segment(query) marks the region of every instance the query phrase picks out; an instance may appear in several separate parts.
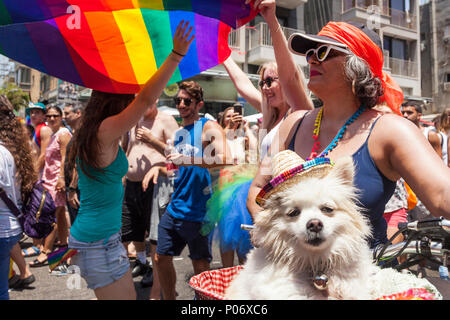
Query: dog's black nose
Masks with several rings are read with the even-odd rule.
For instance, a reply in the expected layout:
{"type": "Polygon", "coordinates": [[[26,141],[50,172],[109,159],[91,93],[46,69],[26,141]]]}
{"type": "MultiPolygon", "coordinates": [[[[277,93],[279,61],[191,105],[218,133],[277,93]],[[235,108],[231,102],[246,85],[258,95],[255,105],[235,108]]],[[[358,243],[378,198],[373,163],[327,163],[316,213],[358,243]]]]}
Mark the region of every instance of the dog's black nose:
{"type": "Polygon", "coordinates": [[[319,232],[323,229],[323,224],[320,220],[316,219],[311,219],[307,224],[307,229],[310,231],[318,233],[319,232]]]}

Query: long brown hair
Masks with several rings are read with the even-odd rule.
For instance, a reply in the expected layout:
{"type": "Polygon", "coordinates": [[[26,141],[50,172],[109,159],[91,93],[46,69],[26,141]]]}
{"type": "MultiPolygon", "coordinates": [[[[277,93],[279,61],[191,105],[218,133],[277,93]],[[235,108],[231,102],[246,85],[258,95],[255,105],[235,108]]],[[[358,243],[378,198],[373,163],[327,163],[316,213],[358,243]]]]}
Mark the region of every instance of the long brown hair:
{"type": "Polygon", "coordinates": [[[77,158],[80,162],[80,167],[84,174],[91,178],[96,179],[86,168],[90,167],[99,172],[102,172],[98,160],[98,155],[101,151],[99,141],[97,135],[99,127],[103,120],[111,116],[118,114],[126,108],[134,100],[134,94],[120,94],[106,93],[93,90],[91,96],[82,116],[81,121],[81,125],[74,135],[73,140],[68,159],[70,167],[74,167],[77,158]]]}
{"type": "Polygon", "coordinates": [[[28,194],[37,180],[37,174],[34,167],[31,150],[30,141],[24,126],[14,114],[12,105],[6,96],[0,94],[0,142],[13,156],[17,171],[16,179],[20,179],[22,200],[25,200],[28,194]]]}
{"type": "Polygon", "coordinates": [[[220,119],[219,123],[224,130],[225,127],[225,120],[226,114],[227,114],[229,110],[234,110],[234,107],[233,106],[226,108],[223,112],[223,114],[221,118],[220,119]]]}

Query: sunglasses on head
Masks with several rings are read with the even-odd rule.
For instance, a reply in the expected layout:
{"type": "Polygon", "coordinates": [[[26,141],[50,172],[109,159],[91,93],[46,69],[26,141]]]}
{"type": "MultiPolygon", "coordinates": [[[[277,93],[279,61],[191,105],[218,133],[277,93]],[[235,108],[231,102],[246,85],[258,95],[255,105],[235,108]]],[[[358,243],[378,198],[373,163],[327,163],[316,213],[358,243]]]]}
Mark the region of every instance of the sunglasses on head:
{"type": "Polygon", "coordinates": [[[269,89],[270,88],[272,83],[274,82],[274,80],[280,79],[277,77],[267,77],[266,79],[259,81],[259,85],[262,89],[265,83],[269,89]]]}
{"type": "Polygon", "coordinates": [[[189,107],[191,104],[193,100],[190,98],[181,98],[178,97],[174,98],[174,101],[176,105],[182,104],[181,103],[182,100],[186,106],[189,107]]]}
{"type": "Polygon", "coordinates": [[[319,62],[323,62],[327,58],[329,54],[332,49],[341,52],[349,54],[351,52],[343,48],[332,45],[329,45],[325,44],[327,45],[322,45],[317,48],[313,48],[308,50],[305,54],[307,62],[311,59],[314,54],[315,54],[317,59],[319,62]]]}

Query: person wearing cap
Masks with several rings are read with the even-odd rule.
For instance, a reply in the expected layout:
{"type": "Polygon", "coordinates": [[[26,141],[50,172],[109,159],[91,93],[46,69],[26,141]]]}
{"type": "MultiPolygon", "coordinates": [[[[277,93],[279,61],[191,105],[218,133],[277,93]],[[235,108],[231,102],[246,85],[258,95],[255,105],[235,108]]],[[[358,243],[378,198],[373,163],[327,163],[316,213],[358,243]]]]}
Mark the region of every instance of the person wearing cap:
{"type": "MultiPolygon", "coordinates": [[[[364,26],[357,26],[342,22],[330,22],[316,35],[292,34],[289,40],[289,49],[295,54],[305,56],[310,67],[310,79],[307,87],[323,102],[323,107],[310,111],[295,111],[285,120],[274,140],[279,142],[279,150],[271,150],[272,155],[284,149],[293,150],[303,158],[309,160],[328,157],[332,160],[346,156],[352,156],[356,171],[354,181],[355,185],[360,191],[358,199],[371,224],[373,235],[369,242],[372,247],[387,241],[386,232],[387,226],[383,216],[385,204],[393,194],[397,180],[402,177],[427,206],[434,215],[450,218],[450,171],[433,150],[419,129],[400,115],[399,108],[403,100],[402,90],[383,70],[383,57],[380,39],[376,33],[364,26]],[[383,103],[397,114],[383,114],[371,108],[383,103]]],[[[247,204],[252,215],[256,216],[261,209],[254,201],[260,190],[271,180],[270,161],[264,160],[250,188],[247,204]]],[[[261,1],[261,5],[274,6],[275,0],[261,1]]],[[[280,72],[280,80],[290,75],[280,72]]],[[[292,90],[286,86],[286,91],[292,90]]],[[[269,7],[263,7],[263,11],[269,7]]]]}
{"type": "Polygon", "coordinates": [[[41,146],[41,140],[40,131],[41,127],[46,126],[45,122],[45,118],[46,108],[44,104],[40,103],[30,103],[28,108],[26,110],[26,115],[29,116],[31,124],[34,128],[35,130],[33,138],[34,141],[39,149],[41,146]]]}
{"type": "MultiPolygon", "coordinates": [[[[35,166],[36,171],[40,177],[43,173],[41,171],[44,166],[46,149],[50,141],[53,131],[45,124],[46,106],[42,103],[30,103],[26,111],[27,116],[29,116],[31,124],[34,128],[34,132],[32,140],[32,153],[34,157],[33,161],[35,166]]],[[[33,246],[26,249],[22,250],[22,254],[26,257],[30,257],[39,255],[43,245],[41,239],[33,239],[33,246]]]]}
{"type": "Polygon", "coordinates": [[[35,159],[36,168],[42,168],[45,160],[45,151],[50,139],[52,132],[50,128],[48,128],[45,122],[46,106],[42,103],[30,103],[29,107],[26,110],[26,114],[30,117],[30,121],[35,130],[33,138],[34,143],[33,150],[38,154],[36,161],[35,159]]]}

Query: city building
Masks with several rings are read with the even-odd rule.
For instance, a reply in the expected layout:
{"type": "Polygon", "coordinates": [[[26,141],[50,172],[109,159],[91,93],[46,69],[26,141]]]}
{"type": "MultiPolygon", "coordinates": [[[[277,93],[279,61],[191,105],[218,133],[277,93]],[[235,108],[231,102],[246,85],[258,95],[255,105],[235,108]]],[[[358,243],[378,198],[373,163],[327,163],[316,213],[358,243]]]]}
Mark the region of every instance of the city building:
{"type": "Polygon", "coordinates": [[[30,97],[30,101],[34,103],[39,102],[41,93],[40,90],[40,85],[41,73],[38,71],[20,63],[14,62],[11,68],[7,77],[7,81],[15,83],[20,89],[29,94],[30,97]]]}
{"type": "Polygon", "coordinates": [[[432,98],[431,111],[434,113],[440,113],[446,108],[450,107],[450,0],[426,0],[420,7],[420,26],[421,48],[421,61],[422,95],[432,98]]]}
{"type": "Polygon", "coordinates": [[[342,0],[342,20],[345,21],[363,23],[372,28],[380,35],[383,44],[384,62],[384,70],[388,72],[400,86],[403,90],[405,98],[422,99],[421,84],[420,34],[419,13],[419,0],[342,0]]]}
{"type": "Polygon", "coordinates": [[[20,89],[29,94],[31,103],[43,102],[47,105],[57,105],[61,106],[66,103],[73,103],[79,101],[88,101],[90,94],[90,90],[80,86],[69,83],[29,67],[13,60],[9,60],[8,62],[3,62],[0,71],[3,81],[14,82],[20,89]]]}

